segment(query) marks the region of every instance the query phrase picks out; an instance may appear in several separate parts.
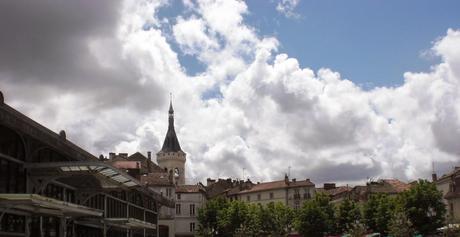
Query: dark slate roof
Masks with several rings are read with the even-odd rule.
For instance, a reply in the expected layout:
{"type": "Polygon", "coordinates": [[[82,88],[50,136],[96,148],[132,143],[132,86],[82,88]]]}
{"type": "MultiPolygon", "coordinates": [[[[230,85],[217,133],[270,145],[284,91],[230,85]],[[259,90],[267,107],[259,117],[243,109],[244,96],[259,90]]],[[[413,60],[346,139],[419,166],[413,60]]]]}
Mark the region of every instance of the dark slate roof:
{"type": "Polygon", "coordinates": [[[169,124],[167,133],[161,150],[163,152],[175,152],[182,151],[174,128],[174,111],[172,105],[172,103],[170,103],[169,114],[169,124]]]}

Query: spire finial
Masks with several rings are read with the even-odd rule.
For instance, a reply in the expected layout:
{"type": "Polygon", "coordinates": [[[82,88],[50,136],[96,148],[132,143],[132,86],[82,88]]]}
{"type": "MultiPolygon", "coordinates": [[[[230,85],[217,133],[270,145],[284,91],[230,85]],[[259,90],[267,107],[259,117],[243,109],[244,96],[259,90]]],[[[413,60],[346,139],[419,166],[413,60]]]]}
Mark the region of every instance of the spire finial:
{"type": "Polygon", "coordinates": [[[172,104],[172,94],[170,91],[170,105],[169,112],[170,114],[174,113],[173,107],[172,104]]]}

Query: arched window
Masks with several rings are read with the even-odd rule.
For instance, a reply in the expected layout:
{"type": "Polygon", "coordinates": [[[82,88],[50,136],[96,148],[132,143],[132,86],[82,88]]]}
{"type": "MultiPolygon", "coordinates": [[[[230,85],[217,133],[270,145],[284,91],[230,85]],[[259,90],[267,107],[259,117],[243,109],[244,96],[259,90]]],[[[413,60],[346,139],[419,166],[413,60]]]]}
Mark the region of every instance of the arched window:
{"type": "Polygon", "coordinates": [[[175,168],[174,171],[174,175],[175,177],[179,177],[180,176],[180,172],[178,168],[175,168]]]}

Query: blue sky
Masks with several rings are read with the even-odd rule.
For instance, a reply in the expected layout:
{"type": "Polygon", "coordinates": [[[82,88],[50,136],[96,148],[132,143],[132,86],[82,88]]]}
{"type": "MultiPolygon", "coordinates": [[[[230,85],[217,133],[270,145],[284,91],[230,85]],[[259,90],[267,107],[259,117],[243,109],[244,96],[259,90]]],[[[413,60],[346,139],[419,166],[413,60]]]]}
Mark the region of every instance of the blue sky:
{"type": "MultiPolygon", "coordinates": [[[[445,34],[448,28],[460,29],[460,1],[399,0],[383,1],[367,1],[363,0],[343,1],[326,0],[316,1],[300,0],[294,11],[299,16],[295,18],[285,16],[276,10],[277,1],[252,0],[247,2],[249,13],[245,17],[245,23],[253,27],[259,35],[276,37],[280,43],[279,53],[285,53],[297,59],[302,67],[308,67],[316,70],[322,67],[330,68],[341,73],[342,77],[351,80],[365,89],[369,89],[378,86],[397,86],[403,83],[403,73],[409,71],[417,72],[430,70],[430,66],[439,62],[439,58],[432,56],[421,56],[430,49],[433,41],[445,34]]],[[[186,69],[187,73],[192,75],[203,71],[204,67],[191,56],[182,54],[178,49],[179,56],[182,66],[186,69]]],[[[182,1],[176,0],[170,6],[161,8],[158,16],[165,17],[174,22],[177,15],[184,12],[182,1]]],[[[178,46],[170,42],[173,48],[178,46]]]]}

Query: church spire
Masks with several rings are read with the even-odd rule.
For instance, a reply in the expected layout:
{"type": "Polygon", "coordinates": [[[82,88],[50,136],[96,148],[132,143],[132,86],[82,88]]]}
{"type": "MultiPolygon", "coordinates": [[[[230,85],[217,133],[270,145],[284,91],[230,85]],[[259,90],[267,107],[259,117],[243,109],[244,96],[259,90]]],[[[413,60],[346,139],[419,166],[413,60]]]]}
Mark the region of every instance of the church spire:
{"type": "Polygon", "coordinates": [[[174,123],[174,112],[172,104],[172,94],[170,94],[170,105],[168,113],[168,121],[169,119],[168,130],[161,150],[163,152],[175,152],[182,151],[178,140],[175,132],[174,123]]]}

